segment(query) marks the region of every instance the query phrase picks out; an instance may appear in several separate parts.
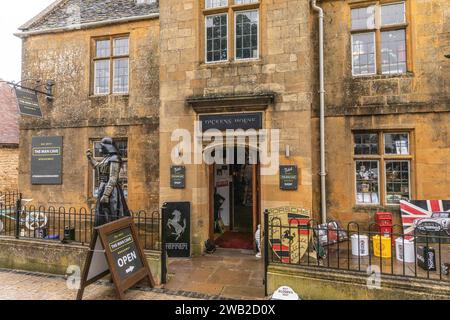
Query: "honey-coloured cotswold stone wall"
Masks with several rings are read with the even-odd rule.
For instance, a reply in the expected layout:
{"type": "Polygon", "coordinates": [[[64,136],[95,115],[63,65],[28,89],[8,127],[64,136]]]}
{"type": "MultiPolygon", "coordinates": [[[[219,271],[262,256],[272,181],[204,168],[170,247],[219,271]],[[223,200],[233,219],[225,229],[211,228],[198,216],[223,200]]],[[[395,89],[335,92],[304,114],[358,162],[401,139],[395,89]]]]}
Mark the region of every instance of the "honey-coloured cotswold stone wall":
{"type": "Polygon", "coordinates": [[[18,175],[19,155],[19,151],[18,147],[4,147],[0,146],[0,191],[12,191],[17,190],[18,186],[18,175]]]}
{"type": "Polygon", "coordinates": [[[54,79],[54,100],[50,102],[41,96],[41,104],[44,117],[40,119],[30,119],[22,120],[20,128],[21,147],[20,152],[19,186],[25,197],[33,198],[33,205],[91,207],[95,201],[92,195],[92,171],[86,158],[86,149],[92,149],[92,140],[97,140],[107,136],[117,139],[128,139],[128,175],[129,207],[134,210],[158,210],[159,198],[159,159],[159,23],[157,19],[145,20],[93,28],[31,36],[23,39],[23,79],[54,79]],[[129,34],[129,57],[130,65],[129,94],[92,96],[92,56],[94,38],[129,34]],[[63,184],[55,186],[31,185],[30,170],[31,141],[33,136],[53,136],[63,136],[63,184]]]}
{"type": "MultiPolygon", "coordinates": [[[[355,164],[353,154],[353,130],[390,131],[410,131],[411,163],[411,199],[450,199],[450,125],[450,60],[444,57],[450,52],[450,13],[448,0],[426,0],[420,1],[406,0],[407,36],[407,51],[408,73],[400,75],[381,75],[353,77],[351,67],[351,48],[350,17],[352,5],[358,5],[368,1],[354,0],[344,1],[324,0],[322,4],[325,16],[325,56],[326,94],[327,196],[329,218],[340,220],[345,225],[350,221],[357,221],[366,227],[372,222],[374,213],[378,211],[392,212],[396,223],[401,223],[399,205],[356,205],[355,164]]],[[[318,135],[313,144],[313,172],[319,171],[319,162],[318,135]]],[[[314,187],[314,211],[320,210],[320,195],[318,187],[314,187]]],[[[317,105],[314,105],[313,132],[318,132],[318,120],[317,105]]],[[[319,186],[319,177],[314,176],[314,186],[319,186]]],[[[384,187],[380,181],[380,189],[384,187]]]]}
{"type": "MultiPolygon", "coordinates": [[[[279,175],[261,176],[261,209],[289,205],[310,209],[312,204],[311,137],[311,106],[313,102],[315,71],[311,32],[313,18],[310,11],[309,1],[299,0],[260,1],[260,58],[254,61],[237,62],[232,60],[222,63],[205,64],[203,45],[204,19],[202,1],[187,0],[183,1],[168,0],[160,2],[160,24],[161,30],[160,45],[161,107],[160,146],[167,146],[169,150],[160,154],[161,181],[160,188],[160,202],[171,201],[192,201],[193,244],[194,252],[200,253],[204,240],[208,238],[209,223],[209,202],[208,165],[187,165],[187,188],[183,190],[174,190],[170,188],[170,146],[176,145],[171,140],[171,134],[174,129],[183,128],[193,132],[197,114],[185,101],[191,97],[216,97],[248,95],[263,93],[271,93],[275,95],[275,100],[264,113],[264,127],[268,129],[281,129],[279,160],[281,164],[298,164],[300,175],[299,190],[289,192],[279,190],[279,175]],[[290,146],[291,155],[288,159],[284,155],[286,145],[290,146]]],[[[209,107],[214,107],[213,101],[209,107]]]]}

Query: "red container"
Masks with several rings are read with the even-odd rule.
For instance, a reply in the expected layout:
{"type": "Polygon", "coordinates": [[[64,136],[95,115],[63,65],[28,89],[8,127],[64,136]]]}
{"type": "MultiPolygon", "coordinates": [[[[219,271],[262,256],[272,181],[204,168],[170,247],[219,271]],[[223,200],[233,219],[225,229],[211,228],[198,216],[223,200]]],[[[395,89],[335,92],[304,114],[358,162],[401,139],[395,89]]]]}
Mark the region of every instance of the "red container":
{"type": "Polygon", "coordinates": [[[376,223],[381,225],[382,223],[382,221],[390,221],[392,225],[393,218],[392,215],[392,213],[386,212],[377,212],[375,215],[375,219],[376,223]]]}

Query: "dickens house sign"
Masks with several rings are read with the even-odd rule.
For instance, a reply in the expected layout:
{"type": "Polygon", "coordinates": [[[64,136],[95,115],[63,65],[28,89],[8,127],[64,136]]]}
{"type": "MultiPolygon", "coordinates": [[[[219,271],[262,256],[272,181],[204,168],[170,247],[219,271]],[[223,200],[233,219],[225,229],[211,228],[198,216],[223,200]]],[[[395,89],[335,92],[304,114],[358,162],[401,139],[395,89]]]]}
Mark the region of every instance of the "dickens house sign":
{"type": "Polygon", "coordinates": [[[202,126],[202,131],[204,132],[210,129],[216,129],[222,131],[229,129],[240,129],[244,130],[253,129],[262,129],[263,124],[262,121],[262,113],[244,113],[222,114],[214,114],[200,115],[199,120],[202,126]]]}

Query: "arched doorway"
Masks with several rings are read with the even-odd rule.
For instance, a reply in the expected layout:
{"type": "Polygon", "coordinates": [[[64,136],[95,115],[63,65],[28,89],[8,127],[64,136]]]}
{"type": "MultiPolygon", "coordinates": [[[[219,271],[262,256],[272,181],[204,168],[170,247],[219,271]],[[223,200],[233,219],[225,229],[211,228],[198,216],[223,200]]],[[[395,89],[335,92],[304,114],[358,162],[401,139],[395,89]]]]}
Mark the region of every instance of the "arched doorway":
{"type": "Polygon", "coordinates": [[[258,149],[252,149],[247,145],[235,145],[232,150],[233,157],[227,158],[230,149],[227,149],[223,146],[213,146],[213,148],[223,147],[224,158],[229,159],[221,164],[214,164],[209,166],[209,209],[210,213],[209,226],[209,237],[218,247],[232,249],[255,250],[254,235],[261,220],[260,213],[260,168],[258,158],[258,149]]]}

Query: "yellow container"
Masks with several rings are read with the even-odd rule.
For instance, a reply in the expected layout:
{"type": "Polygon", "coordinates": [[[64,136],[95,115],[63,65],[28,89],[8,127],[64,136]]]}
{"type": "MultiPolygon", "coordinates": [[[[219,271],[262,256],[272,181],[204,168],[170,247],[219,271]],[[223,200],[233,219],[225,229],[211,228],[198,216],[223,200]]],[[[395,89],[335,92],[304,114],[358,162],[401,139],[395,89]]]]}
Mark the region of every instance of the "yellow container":
{"type": "Polygon", "coordinates": [[[377,257],[387,258],[391,258],[392,254],[392,242],[390,237],[382,236],[381,237],[381,242],[380,239],[380,235],[375,235],[377,236],[373,236],[373,243],[374,255],[377,257]]]}

